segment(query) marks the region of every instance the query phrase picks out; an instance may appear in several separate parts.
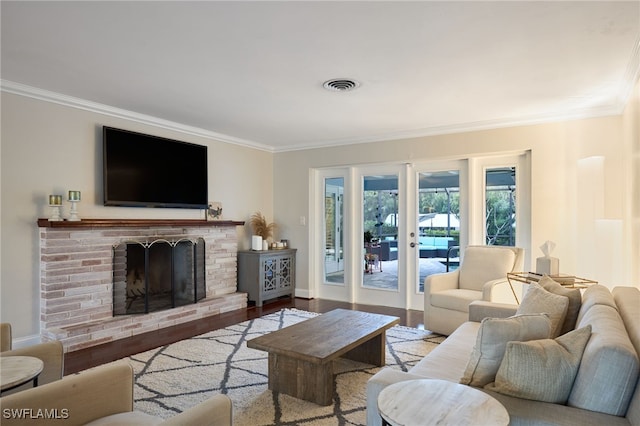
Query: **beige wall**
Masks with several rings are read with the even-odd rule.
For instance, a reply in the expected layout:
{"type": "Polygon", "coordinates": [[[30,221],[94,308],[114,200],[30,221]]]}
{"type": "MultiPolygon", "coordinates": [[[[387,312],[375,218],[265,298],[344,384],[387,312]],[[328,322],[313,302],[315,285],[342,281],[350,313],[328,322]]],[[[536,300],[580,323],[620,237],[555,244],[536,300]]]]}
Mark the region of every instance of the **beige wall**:
{"type": "Polygon", "coordinates": [[[274,162],[274,212],[278,222],[282,224],[282,238],[289,238],[293,246],[298,248],[297,278],[298,294],[314,294],[315,283],[308,259],[310,251],[309,226],[300,225],[299,216],[309,216],[310,192],[310,169],[325,167],[374,163],[399,163],[493,155],[497,153],[531,151],[532,208],[531,223],[532,232],[526,267],[530,271],[535,258],[542,255],[539,246],[549,239],[557,243],[554,255],[561,258],[561,272],[590,275],[595,267],[580,252],[581,247],[591,242],[587,235],[593,231],[577,227],[581,213],[577,207],[585,203],[578,199],[577,160],[595,156],[604,156],[605,195],[604,219],[622,220],[626,234],[618,247],[595,247],[593,255],[607,259],[612,250],[621,254],[621,270],[600,280],[609,287],[620,285],[640,286],[637,263],[638,255],[638,207],[634,209],[635,239],[631,234],[631,203],[638,202],[638,186],[633,193],[629,183],[633,173],[638,180],[638,99],[637,90],[624,115],[499,129],[385,142],[277,153],[274,162]],[[635,158],[632,167],[630,158],[635,158]]]}
{"type": "Polygon", "coordinates": [[[629,178],[625,180],[626,190],[629,195],[625,208],[628,220],[628,222],[625,232],[629,237],[630,243],[631,275],[634,283],[640,283],[640,81],[635,87],[628,105],[623,116],[624,135],[626,150],[630,153],[626,158],[626,169],[628,172],[629,178]]]}
{"type": "MultiPolygon", "coordinates": [[[[264,151],[233,145],[122,119],[3,92],[1,118],[1,243],[0,320],[13,322],[14,338],[39,334],[39,267],[37,218],[48,216],[47,195],[75,189],[82,191],[82,201],[78,205],[80,218],[176,218],[197,219],[204,218],[204,212],[199,210],[104,207],[102,203],[102,163],[101,126],[106,125],[207,145],[209,158],[209,200],[223,202],[223,216],[227,219],[247,221],[253,212],[259,210],[269,219],[273,218],[272,154],[264,151]]],[[[237,227],[242,248],[249,248],[251,230],[247,227],[237,227]]]]}
{"type": "MultiPolygon", "coordinates": [[[[633,96],[623,114],[615,116],[358,145],[295,151],[273,154],[96,113],[2,92],[0,235],[0,320],[14,322],[14,337],[36,335],[39,331],[38,280],[39,263],[36,218],[47,216],[46,195],[74,189],[82,191],[83,199],[79,206],[79,216],[89,218],[200,218],[202,212],[178,209],[148,209],[103,207],[101,199],[101,147],[100,126],[108,125],[208,145],[209,149],[209,192],[211,201],[223,201],[225,219],[246,220],[258,209],[277,223],[276,238],[287,238],[297,250],[297,283],[301,294],[310,294],[309,226],[300,224],[300,217],[309,218],[310,170],[324,167],[388,162],[397,163],[456,158],[531,150],[532,190],[531,243],[529,248],[529,261],[540,255],[539,246],[549,238],[558,244],[555,253],[560,259],[563,272],[582,273],[590,267],[577,254],[587,240],[585,230],[578,228],[577,161],[592,156],[603,156],[605,160],[605,219],[622,220],[625,235],[617,250],[622,255],[620,282],[605,282],[606,286],[623,285],[640,286],[639,258],[640,254],[640,131],[640,87],[636,86],[633,96]]],[[[237,229],[244,248],[248,248],[251,231],[246,227],[237,229]]],[[[609,248],[599,248],[605,258],[609,248]]]]}

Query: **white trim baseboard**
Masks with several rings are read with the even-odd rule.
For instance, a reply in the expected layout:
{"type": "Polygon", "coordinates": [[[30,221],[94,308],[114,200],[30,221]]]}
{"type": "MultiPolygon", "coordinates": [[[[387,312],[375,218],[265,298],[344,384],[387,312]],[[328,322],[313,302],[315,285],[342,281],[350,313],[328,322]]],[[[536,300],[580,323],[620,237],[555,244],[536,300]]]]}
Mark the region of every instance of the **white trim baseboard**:
{"type": "Polygon", "coordinates": [[[32,335],[13,339],[12,342],[12,349],[20,349],[25,347],[32,346],[37,344],[42,343],[40,335],[32,335]]]}

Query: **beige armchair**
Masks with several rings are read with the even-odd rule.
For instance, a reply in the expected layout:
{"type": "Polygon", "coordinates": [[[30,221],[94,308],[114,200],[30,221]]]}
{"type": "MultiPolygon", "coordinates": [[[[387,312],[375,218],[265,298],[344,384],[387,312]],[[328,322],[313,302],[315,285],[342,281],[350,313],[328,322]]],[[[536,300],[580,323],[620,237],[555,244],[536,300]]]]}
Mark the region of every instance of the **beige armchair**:
{"type": "Polygon", "coordinates": [[[496,246],[468,246],[462,255],[460,266],[456,271],[426,276],[424,287],[425,306],[424,319],[424,328],[440,334],[449,335],[459,326],[468,320],[469,304],[476,300],[493,301],[496,285],[506,282],[506,273],[514,271],[521,271],[524,264],[524,250],[516,247],[496,246]]]}
{"type": "Polygon", "coordinates": [[[10,323],[0,323],[0,352],[8,351],[12,349],[12,332],[10,323]]]}
{"type": "MultiPolygon", "coordinates": [[[[59,380],[63,377],[64,369],[64,351],[62,343],[57,341],[46,342],[12,350],[12,333],[10,323],[0,323],[0,356],[30,356],[38,358],[42,360],[44,364],[43,370],[38,377],[38,384],[42,385],[59,380]]],[[[30,382],[26,384],[9,391],[3,392],[3,396],[31,388],[32,384],[30,382]]]]}
{"type": "Polygon", "coordinates": [[[60,422],[66,425],[188,425],[211,426],[232,426],[232,404],[228,396],[221,394],[215,395],[201,403],[169,419],[164,420],[145,413],[133,411],[133,395],[134,373],[132,367],[126,362],[122,361],[93,368],[77,374],[67,376],[61,380],[0,398],[0,403],[3,413],[23,413],[21,420],[17,415],[3,415],[2,426],[17,425],[47,425],[60,422]],[[36,413],[46,413],[56,419],[48,418],[44,415],[38,417],[36,413]]]}

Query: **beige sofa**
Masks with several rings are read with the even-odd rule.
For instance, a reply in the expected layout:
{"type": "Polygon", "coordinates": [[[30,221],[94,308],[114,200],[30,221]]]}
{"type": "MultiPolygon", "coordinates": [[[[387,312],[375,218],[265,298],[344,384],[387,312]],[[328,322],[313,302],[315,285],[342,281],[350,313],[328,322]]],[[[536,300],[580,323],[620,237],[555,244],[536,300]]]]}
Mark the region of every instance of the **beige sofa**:
{"type": "MultiPolygon", "coordinates": [[[[576,330],[590,325],[592,331],[583,353],[566,405],[519,398],[481,389],[497,399],[508,410],[511,425],[640,425],[640,385],[638,377],[640,369],[638,358],[640,351],[640,289],[633,287],[616,287],[611,293],[605,286],[595,285],[585,290],[575,326],[576,330]]],[[[441,344],[407,372],[392,368],[384,368],[369,380],[367,386],[367,424],[371,426],[380,425],[381,421],[377,408],[377,397],[381,390],[390,384],[406,380],[430,378],[447,380],[458,383],[464,375],[476,342],[483,318],[492,317],[505,318],[515,314],[517,306],[478,301],[472,303],[469,309],[469,321],[463,324],[441,344]]],[[[430,403],[437,404],[437,401],[426,401],[430,403]]]]}
{"type": "Polygon", "coordinates": [[[231,400],[225,395],[219,394],[167,420],[162,419],[140,412],[133,411],[133,391],[134,377],[133,370],[129,364],[123,361],[98,367],[73,375],[67,376],[61,380],[0,398],[1,425],[46,425],[59,423],[65,425],[121,425],[125,426],[144,425],[173,425],[232,426],[232,409],[231,400]]]}

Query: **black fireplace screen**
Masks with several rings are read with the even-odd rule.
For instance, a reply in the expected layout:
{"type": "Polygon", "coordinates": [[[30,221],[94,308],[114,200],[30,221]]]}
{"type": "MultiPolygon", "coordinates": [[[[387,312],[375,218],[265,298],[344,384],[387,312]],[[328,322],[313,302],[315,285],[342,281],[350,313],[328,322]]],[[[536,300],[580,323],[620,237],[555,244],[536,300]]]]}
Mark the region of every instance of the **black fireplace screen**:
{"type": "Polygon", "coordinates": [[[164,239],[156,239],[151,242],[126,241],[114,246],[114,258],[113,315],[148,313],[195,303],[206,296],[205,279],[205,241],[200,239],[182,239],[171,241],[164,239]]]}

